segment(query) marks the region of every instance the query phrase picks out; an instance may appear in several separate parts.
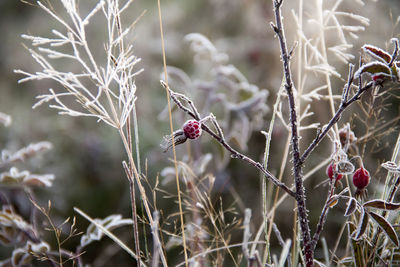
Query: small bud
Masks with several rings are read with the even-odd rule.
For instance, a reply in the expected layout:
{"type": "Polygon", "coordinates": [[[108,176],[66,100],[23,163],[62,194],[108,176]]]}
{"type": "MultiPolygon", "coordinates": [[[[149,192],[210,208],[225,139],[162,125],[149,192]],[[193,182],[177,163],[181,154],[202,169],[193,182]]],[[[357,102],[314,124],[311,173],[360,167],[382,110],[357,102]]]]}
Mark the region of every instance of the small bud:
{"type": "Polygon", "coordinates": [[[332,181],[334,178],[335,173],[337,176],[336,181],[338,181],[342,179],[343,177],[343,175],[338,173],[336,169],[337,169],[335,164],[331,163],[332,164],[329,164],[326,170],[326,173],[330,180],[332,181]]]}
{"type": "Polygon", "coordinates": [[[343,149],[344,147],[345,149],[346,145],[350,145],[354,144],[357,140],[357,139],[354,133],[350,128],[350,125],[348,124],[347,123],[344,127],[339,130],[340,143],[341,143],[343,149]]]}
{"type": "Polygon", "coordinates": [[[353,183],[356,188],[361,191],[362,190],[366,187],[367,187],[370,181],[370,175],[368,171],[362,167],[361,167],[355,171],[353,175],[353,183]]]}

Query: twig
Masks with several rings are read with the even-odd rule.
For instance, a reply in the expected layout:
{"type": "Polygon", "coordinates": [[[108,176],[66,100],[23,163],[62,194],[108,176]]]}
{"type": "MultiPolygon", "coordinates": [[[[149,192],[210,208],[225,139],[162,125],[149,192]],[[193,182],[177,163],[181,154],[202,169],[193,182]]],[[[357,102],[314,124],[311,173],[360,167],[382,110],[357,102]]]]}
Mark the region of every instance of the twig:
{"type": "Polygon", "coordinates": [[[349,64],[348,78],[347,83],[343,91],[342,96],[342,102],[347,102],[351,86],[352,86],[353,81],[354,77],[353,72],[354,65],[353,64],[349,64]]]}
{"type": "Polygon", "coordinates": [[[291,136],[292,140],[291,144],[292,148],[292,156],[294,168],[294,178],[295,182],[297,206],[300,228],[301,228],[305,259],[306,266],[313,266],[313,252],[309,226],[307,211],[306,207],[302,173],[302,161],[300,160],[299,141],[297,125],[297,117],[296,106],[293,91],[293,86],[289,62],[290,58],[288,51],[282,23],[282,18],[280,9],[283,0],[274,0],[274,9],[276,25],[271,24],[272,27],[279,39],[281,56],[283,63],[283,68],[285,79],[285,88],[288,96],[290,112],[290,116],[291,136]]]}
{"type": "MultiPolygon", "coordinates": [[[[215,133],[214,131],[209,128],[206,124],[202,123],[201,126],[202,130],[208,133],[225,148],[231,153],[231,157],[234,158],[240,159],[248,163],[258,169],[269,179],[276,185],[281,188],[291,196],[295,199],[295,192],[292,190],[285,184],[280,181],[266,169],[264,167],[260,162],[257,162],[243,154],[237,151],[228,144],[225,139],[223,135],[215,133]]],[[[171,90],[165,82],[161,81],[162,86],[168,89],[171,98],[176,104],[179,108],[185,112],[190,116],[197,120],[201,120],[199,115],[194,111],[192,111],[186,107],[179,101],[178,97],[182,98],[189,103],[188,104],[194,107],[193,102],[185,96],[178,94],[171,90]]],[[[218,132],[222,133],[221,129],[217,123],[215,119],[213,124],[216,128],[218,132]]]]}
{"type": "MultiPolygon", "coordinates": [[[[280,232],[275,223],[272,223],[272,229],[273,229],[276,236],[280,245],[281,245],[283,249],[284,248],[286,244],[285,243],[285,242],[282,237],[280,232]]],[[[292,266],[291,261],[291,256],[290,254],[292,253],[289,253],[287,258],[288,266],[292,266]]]]}
{"type": "Polygon", "coordinates": [[[252,210],[247,208],[245,211],[245,215],[243,224],[244,230],[243,237],[242,250],[245,257],[249,262],[250,258],[248,246],[248,243],[251,236],[250,227],[251,211],[252,210]]]}
{"type": "MultiPolygon", "coordinates": [[[[330,182],[330,187],[328,193],[328,195],[324,206],[319,219],[316,230],[313,236],[312,242],[313,246],[314,251],[317,244],[324,225],[325,224],[329,209],[330,208],[333,201],[335,201],[334,196],[335,186],[337,181],[338,175],[336,172],[333,178],[330,182]]],[[[348,189],[344,189],[339,195],[341,195],[346,192],[348,192],[348,189]]],[[[340,196],[335,196],[338,197],[340,196]]]]}
{"type": "MultiPolygon", "coordinates": [[[[361,96],[364,92],[373,87],[374,83],[373,81],[369,81],[364,87],[359,88],[355,94],[349,100],[345,101],[344,97],[343,97],[340,105],[334,116],[331,119],[328,124],[324,128],[315,138],[302,155],[300,159],[301,164],[303,164],[310,154],[315,148],[322,140],[330,130],[339,120],[344,110],[354,102],[360,99],[361,96]]],[[[349,82],[346,86],[345,90],[347,89],[349,82]]]]}

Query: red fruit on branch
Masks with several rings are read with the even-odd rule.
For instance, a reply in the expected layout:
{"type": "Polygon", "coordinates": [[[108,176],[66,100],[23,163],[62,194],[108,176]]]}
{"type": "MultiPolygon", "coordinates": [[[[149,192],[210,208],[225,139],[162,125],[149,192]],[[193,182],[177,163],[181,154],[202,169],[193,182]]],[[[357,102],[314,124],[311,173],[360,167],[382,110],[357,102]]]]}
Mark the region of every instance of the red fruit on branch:
{"type": "Polygon", "coordinates": [[[197,139],[201,136],[202,132],[201,126],[201,122],[196,120],[189,120],[184,123],[183,128],[176,131],[171,135],[164,136],[164,140],[161,145],[165,152],[174,145],[176,146],[186,142],[187,139],[197,139]]]}
{"type": "Polygon", "coordinates": [[[198,139],[201,135],[202,131],[200,122],[195,120],[189,120],[185,122],[183,126],[183,131],[186,137],[190,139],[198,139]]]}
{"type": "Polygon", "coordinates": [[[330,180],[333,180],[336,172],[337,176],[336,181],[342,180],[343,176],[342,174],[337,173],[336,169],[336,165],[332,163],[331,164],[330,163],[326,169],[326,173],[330,180]]]}
{"type": "Polygon", "coordinates": [[[370,179],[370,175],[368,171],[362,167],[361,167],[355,171],[353,175],[353,183],[355,187],[359,190],[363,190],[366,186],[368,186],[370,179]]]}

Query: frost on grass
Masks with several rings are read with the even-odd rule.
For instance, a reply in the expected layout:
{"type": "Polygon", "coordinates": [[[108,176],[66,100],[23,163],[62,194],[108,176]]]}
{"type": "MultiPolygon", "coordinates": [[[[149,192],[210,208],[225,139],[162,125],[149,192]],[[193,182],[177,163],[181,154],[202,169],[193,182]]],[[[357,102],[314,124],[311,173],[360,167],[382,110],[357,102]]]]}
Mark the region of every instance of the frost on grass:
{"type": "Polygon", "coordinates": [[[12,167],[8,172],[4,172],[0,174],[0,184],[8,186],[22,185],[29,186],[43,186],[50,187],[52,184],[53,179],[54,181],[54,175],[52,174],[38,175],[40,174],[33,174],[26,170],[24,171],[19,171],[16,167],[12,167]]]}
{"type": "MultiPolygon", "coordinates": [[[[15,249],[12,254],[11,260],[12,266],[23,266],[28,264],[33,260],[34,256],[39,257],[51,250],[50,249],[50,246],[46,243],[42,241],[39,243],[34,243],[30,241],[28,241],[25,245],[24,247],[15,249]]],[[[9,266],[5,263],[4,261],[5,266],[9,266]]]]}
{"type": "Polygon", "coordinates": [[[58,110],[59,114],[94,117],[116,128],[120,128],[124,126],[135,104],[136,96],[136,90],[135,77],[143,70],[136,67],[140,60],[133,52],[133,44],[125,44],[124,40],[133,28],[135,22],[125,28],[121,23],[121,16],[133,1],[128,0],[120,7],[118,1],[108,0],[99,2],[86,14],[80,14],[78,2],[74,0],[69,1],[61,1],[65,11],[65,16],[54,12],[50,7],[46,5],[46,1],[38,1],[38,6],[56,23],[62,26],[63,30],[51,30],[52,37],[46,37],[31,35],[21,35],[26,40],[31,41],[31,48],[27,49],[34,59],[40,66],[41,70],[33,73],[19,69],[14,71],[25,76],[18,82],[47,79],[54,81],[58,89],[49,88],[49,93],[37,96],[38,101],[33,108],[48,102],[50,107],[58,110]],[[106,40],[99,41],[88,38],[87,33],[95,16],[101,16],[106,19],[104,27],[107,32],[106,40]],[[62,69],[66,62],[70,62],[74,67],[70,69],[62,69]],[[96,58],[94,49],[98,51],[104,51],[101,58],[96,58]]]}
{"type": "Polygon", "coordinates": [[[395,174],[400,174],[400,166],[398,166],[395,162],[389,161],[386,162],[381,164],[381,166],[390,172],[391,172],[395,174]]]}
{"type": "MultiPolygon", "coordinates": [[[[106,229],[110,231],[119,227],[132,224],[134,222],[130,219],[123,219],[121,215],[109,215],[109,216],[103,219],[94,219],[97,223],[106,229]]],[[[82,247],[86,246],[94,241],[99,241],[104,235],[103,231],[99,229],[96,225],[92,224],[87,228],[87,230],[86,234],[81,237],[81,241],[80,242],[82,247]]]]}
{"type": "MultiPolygon", "coordinates": [[[[356,59],[352,50],[354,41],[358,39],[358,36],[369,24],[371,20],[353,12],[363,5],[363,1],[343,1],[339,0],[331,1],[326,1],[312,0],[292,10],[292,16],[295,22],[295,30],[297,45],[294,50],[293,59],[293,73],[296,78],[294,81],[296,88],[295,94],[297,101],[301,101],[303,108],[308,109],[308,104],[316,100],[328,100],[330,107],[330,112],[333,114],[335,110],[335,101],[340,99],[340,91],[332,87],[333,80],[344,80],[343,75],[340,70],[356,59]]],[[[300,130],[320,127],[316,124],[310,125],[303,125],[305,117],[299,118],[300,130]]],[[[289,116],[284,116],[279,108],[278,115],[286,126],[289,116]]],[[[315,114],[309,113],[307,117],[315,114]]]]}
{"type": "Polygon", "coordinates": [[[0,261],[0,266],[25,266],[30,263],[35,256],[41,257],[50,250],[50,246],[44,241],[34,242],[28,240],[28,233],[33,232],[33,227],[14,211],[11,206],[3,205],[2,209],[0,212],[0,243],[6,246],[18,246],[13,251],[11,257],[8,259],[0,261]]]}
{"type": "Polygon", "coordinates": [[[29,158],[30,158],[42,152],[46,152],[52,149],[52,144],[50,142],[46,141],[36,143],[32,143],[25,147],[20,149],[14,153],[7,150],[1,150],[0,166],[10,163],[19,161],[22,162],[29,158]]]}

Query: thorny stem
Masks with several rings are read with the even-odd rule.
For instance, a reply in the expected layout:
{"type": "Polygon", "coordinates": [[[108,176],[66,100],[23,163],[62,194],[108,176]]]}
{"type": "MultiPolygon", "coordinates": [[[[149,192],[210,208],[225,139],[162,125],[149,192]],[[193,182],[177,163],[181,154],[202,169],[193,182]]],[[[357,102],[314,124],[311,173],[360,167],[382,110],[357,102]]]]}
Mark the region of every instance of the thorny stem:
{"type": "MultiPolygon", "coordinates": [[[[258,169],[269,179],[276,185],[281,188],[291,196],[294,198],[296,197],[295,193],[285,184],[280,181],[274,176],[266,169],[264,167],[260,162],[257,162],[243,154],[237,151],[228,144],[223,136],[223,135],[216,133],[203,123],[201,125],[202,130],[208,133],[225,148],[231,153],[231,157],[234,158],[240,159],[248,163],[258,169]]],[[[176,104],[176,105],[190,116],[197,120],[200,120],[200,117],[195,113],[183,105],[177,98],[177,94],[170,89],[167,84],[162,81],[160,82],[164,87],[168,89],[171,98],[176,104]]],[[[221,129],[213,123],[216,128],[218,132],[222,133],[221,129]]],[[[185,98],[189,105],[193,105],[191,100],[185,98]]]]}
{"type": "MultiPolygon", "coordinates": [[[[313,236],[312,242],[313,246],[313,250],[315,250],[316,245],[319,239],[324,225],[326,221],[327,215],[331,204],[333,200],[332,197],[333,196],[336,183],[337,179],[337,175],[335,172],[334,179],[331,181],[330,185],[330,189],[329,189],[327,198],[319,219],[316,230],[313,236]]],[[[351,64],[350,63],[349,68],[348,81],[343,91],[342,96],[342,102],[347,102],[351,86],[352,86],[353,78],[354,78],[353,73],[353,67],[355,67],[351,64]]]]}
{"type": "Polygon", "coordinates": [[[302,163],[300,159],[299,142],[297,123],[297,117],[296,106],[294,98],[292,80],[289,62],[291,57],[288,53],[286,41],[283,30],[282,22],[282,18],[280,10],[283,0],[274,0],[274,9],[276,25],[272,25],[273,28],[279,40],[285,79],[285,88],[288,96],[290,112],[291,133],[292,143],[291,141],[292,151],[292,156],[294,168],[294,176],[296,192],[295,197],[297,204],[298,216],[303,240],[305,260],[305,264],[307,267],[313,265],[313,251],[308,220],[307,210],[306,207],[302,173],[302,163]]]}
{"type": "Polygon", "coordinates": [[[316,245],[320,237],[324,224],[325,224],[328,212],[331,205],[335,199],[333,198],[334,194],[335,186],[337,181],[338,175],[339,174],[335,173],[334,177],[335,178],[330,181],[330,186],[327,198],[324,206],[322,211],[317,225],[316,230],[313,236],[312,242],[313,246],[313,250],[315,250],[316,245]]]}

